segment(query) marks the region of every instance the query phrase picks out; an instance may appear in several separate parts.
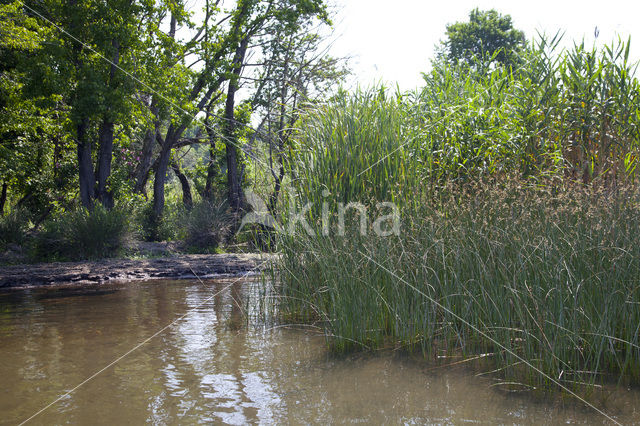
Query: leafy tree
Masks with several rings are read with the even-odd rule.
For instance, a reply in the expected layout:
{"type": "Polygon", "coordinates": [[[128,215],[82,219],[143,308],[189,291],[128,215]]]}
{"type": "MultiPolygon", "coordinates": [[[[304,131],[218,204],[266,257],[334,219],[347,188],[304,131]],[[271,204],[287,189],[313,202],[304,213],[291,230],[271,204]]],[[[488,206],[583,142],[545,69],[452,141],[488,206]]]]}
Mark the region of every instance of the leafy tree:
{"type": "Polygon", "coordinates": [[[450,61],[455,63],[461,61],[472,63],[478,59],[507,66],[512,66],[518,64],[518,53],[525,47],[525,37],[523,32],[514,28],[510,15],[502,15],[495,10],[483,11],[476,8],[470,12],[469,22],[458,22],[447,26],[446,32],[447,40],[443,42],[446,52],[446,58],[450,61]]]}
{"type": "Polygon", "coordinates": [[[238,165],[240,155],[237,149],[242,125],[236,116],[236,94],[240,86],[239,80],[253,42],[272,22],[282,22],[291,27],[296,27],[303,16],[322,16],[324,12],[324,0],[239,0],[230,9],[222,9],[220,1],[207,1],[204,8],[204,19],[198,23],[193,21],[183,1],[172,1],[158,7],[150,20],[157,22],[147,40],[148,50],[157,53],[148,55],[144,66],[151,90],[147,87],[140,91],[140,97],[148,106],[154,117],[147,131],[142,149],[142,164],[136,172],[136,188],[141,191],[151,169],[155,169],[153,207],[155,215],[160,216],[164,208],[166,176],[170,166],[176,172],[171,162],[173,149],[180,147],[186,131],[193,127],[198,112],[210,110],[219,103],[224,103],[223,113],[215,122],[209,121],[208,127],[215,127],[226,146],[229,203],[235,210],[241,206],[241,175],[238,165]],[[152,162],[153,146],[157,143],[160,147],[157,159],[152,162]],[[190,38],[179,37],[186,31],[194,35],[190,38]]]}
{"type": "Polygon", "coordinates": [[[37,78],[42,84],[38,61],[34,58],[39,57],[42,51],[42,41],[49,37],[50,33],[47,27],[39,25],[37,21],[25,14],[19,2],[11,2],[0,5],[0,184],[2,188],[0,192],[0,212],[4,210],[7,201],[12,199],[21,206],[27,207],[34,213],[39,214],[46,210],[48,202],[52,200],[52,192],[63,187],[62,168],[65,146],[65,139],[61,134],[65,114],[57,112],[52,108],[58,98],[42,87],[36,88],[34,83],[37,78]]]}
{"type": "MultiPolygon", "coordinates": [[[[91,208],[96,199],[109,208],[114,204],[109,179],[111,172],[112,153],[116,129],[130,121],[135,106],[132,81],[121,72],[121,68],[131,70],[133,61],[141,52],[138,40],[144,12],[150,7],[147,3],[128,0],[114,0],[107,3],[93,0],[61,2],[46,0],[38,2],[29,1],[21,2],[17,12],[26,17],[21,24],[23,31],[30,25],[35,26],[41,36],[25,64],[20,67],[25,83],[22,98],[50,99],[48,111],[56,115],[55,122],[63,133],[55,138],[66,142],[72,140],[76,153],[76,166],[79,198],[83,206],[91,208]]],[[[55,142],[54,153],[63,154],[69,146],[55,142]]],[[[41,119],[37,129],[46,121],[41,119]]],[[[55,159],[56,168],[61,163],[55,159]]],[[[47,140],[41,134],[40,139],[47,140]]]]}
{"type": "Polygon", "coordinates": [[[324,0],[283,0],[264,3],[256,0],[238,3],[250,10],[255,9],[251,13],[238,34],[239,42],[235,50],[232,62],[232,70],[227,89],[225,104],[224,121],[222,125],[223,135],[226,146],[229,199],[229,203],[234,210],[238,210],[242,206],[241,177],[238,172],[237,127],[234,115],[235,109],[235,98],[240,84],[240,80],[251,42],[258,41],[261,32],[274,34],[274,26],[282,26],[291,34],[301,31],[309,21],[315,17],[328,23],[328,17],[324,0]]]}

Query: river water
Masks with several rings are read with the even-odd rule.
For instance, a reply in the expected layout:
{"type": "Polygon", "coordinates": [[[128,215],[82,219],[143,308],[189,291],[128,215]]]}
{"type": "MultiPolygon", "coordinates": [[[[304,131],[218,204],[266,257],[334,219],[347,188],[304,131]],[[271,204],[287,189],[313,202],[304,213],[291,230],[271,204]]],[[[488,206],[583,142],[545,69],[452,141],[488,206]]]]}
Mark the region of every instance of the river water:
{"type": "MultiPolygon", "coordinates": [[[[0,424],[18,424],[30,418],[29,424],[114,424],[279,423],[459,424],[466,423],[535,424],[606,424],[606,419],[580,404],[541,402],[525,396],[506,394],[465,368],[432,368],[425,362],[392,353],[333,356],[328,352],[325,339],[316,330],[273,326],[271,321],[255,314],[263,285],[255,281],[154,281],[95,287],[91,289],[42,289],[0,293],[0,424]]],[[[611,396],[604,408],[621,423],[640,422],[640,399],[636,392],[622,391],[611,396]]]]}

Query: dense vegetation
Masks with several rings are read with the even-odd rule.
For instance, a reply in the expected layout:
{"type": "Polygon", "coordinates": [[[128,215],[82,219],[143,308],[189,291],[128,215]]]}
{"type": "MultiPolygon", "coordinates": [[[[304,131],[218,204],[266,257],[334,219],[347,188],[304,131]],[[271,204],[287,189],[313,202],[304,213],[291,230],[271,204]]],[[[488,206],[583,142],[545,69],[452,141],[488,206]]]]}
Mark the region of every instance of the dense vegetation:
{"type": "Polygon", "coordinates": [[[243,206],[243,187],[258,186],[265,192],[279,193],[283,177],[280,171],[291,128],[304,107],[322,97],[347,73],[346,60],[329,57],[325,51],[325,28],[332,24],[323,0],[243,0],[235,2],[208,1],[194,8],[184,1],[68,1],[0,1],[0,204],[2,249],[25,245],[37,259],[45,252],[60,258],[104,256],[121,252],[122,244],[112,244],[102,219],[124,226],[117,234],[150,240],[179,239],[202,250],[212,250],[235,231],[243,206]],[[78,222],[95,221],[91,237],[104,242],[96,251],[86,251],[83,243],[64,233],[78,222]],[[79,243],[74,251],[41,249],[61,240],[79,243]],[[205,214],[219,213],[216,219],[204,220],[205,214]],[[98,204],[105,208],[93,213],[98,204]],[[192,234],[208,234],[205,239],[192,234]]]}
{"type": "Polygon", "coordinates": [[[640,133],[640,87],[629,59],[629,43],[621,41],[596,50],[580,44],[561,52],[557,38],[542,38],[512,52],[516,59],[504,64],[493,51],[467,60],[452,58],[445,47],[424,76],[426,86],[417,93],[392,94],[383,90],[357,91],[308,112],[300,124],[292,166],[292,203],[299,209],[311,202],[308,216],[312,234],[301,229],[281,236],[282,261],[278,268],[279,307],[287,318],[315,322],[325,328],[335,351],[392,347],[421,352],[434,359],[462,356],[473,360],[479,355],[495,376],[514,389],[575,389],[618,380],[625,383],[640,384],[640,251],[640,193],[637,186],[640,133]],[[401,209],[400,233],[374,231],[375,218],[388,213],[378,204],[390,200],[401,209]],[[346,233],[339,229],[340,203],[363,202],[367,211],[350,210],[346,233]],[[365,233],[360,227],[363,213],[366,221],[365,233]]]}
{"type": "Polygon", "coordinates": [[[559,385],[569,389],[615,379],[636,384],[640,381],[640,195],[637,185],[640,144],[640,86],[629,58],[629,41],[619,41],[598,49],[579,44],[568,50],[559,49],[560,37],[540,37],[528,43],[506,15],[473,10],[469,22],[451,24],[419,92],[394,93],[382,87],[345,93],[336,84],[346,73],[344,62],[325,55],[317,26],[330,25],[325,3],[319,0],[237,1],[229,10],[210,0],[200,14],[193,14],[180,2],[42,2],[3,1],[0,6],[0,212],[0,247],[26,247],[36,259],[95,257],[120,253],[132,237],[150,240],[180,239],[189,247],[210,252],[226,241],[237,240],[241,216],[249,208],[242,190],[251,187],[264,201],[264,207],[282,226],[278,234],[260,225],[256,243],[282,253],[277,269],[280,312],[287,317],[320,322],[337,351],[393,346],[440,355],[482,356],[494,363],[496,375],[520,386],[546,389],[559,385]]]}

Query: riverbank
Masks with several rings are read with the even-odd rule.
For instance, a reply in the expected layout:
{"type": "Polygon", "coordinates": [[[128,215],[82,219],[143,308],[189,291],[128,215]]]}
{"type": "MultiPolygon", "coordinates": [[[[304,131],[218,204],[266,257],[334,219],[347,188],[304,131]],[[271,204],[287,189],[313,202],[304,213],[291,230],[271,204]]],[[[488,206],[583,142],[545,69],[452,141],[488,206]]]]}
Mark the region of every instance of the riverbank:
{"type": "Polygon", "coordinates": [[[165,257],[138,259],[106,259],[94,261],[72,262],[60,262],[4,266],[0,267],[0,289],[13,289],[55,285],[80,284],[100,284],[105,282],[156,279],[180,279],[207,278],[225,275],[239,275],[259,270],[270,261],[268,255],[253,253],[226,253],[224,254],[175,254],[165,257]]]}

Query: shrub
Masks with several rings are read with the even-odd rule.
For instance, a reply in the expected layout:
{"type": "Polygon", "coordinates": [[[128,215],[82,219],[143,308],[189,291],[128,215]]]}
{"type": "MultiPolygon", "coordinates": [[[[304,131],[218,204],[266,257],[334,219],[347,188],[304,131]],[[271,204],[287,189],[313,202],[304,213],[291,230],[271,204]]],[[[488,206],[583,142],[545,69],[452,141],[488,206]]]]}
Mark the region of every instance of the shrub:
{"type": "Polygon", "coordinates": [[[7,215],[0,217],[0,248],[4,248],[10,244],[21,244],[25,242],[28,225],[28,220],[26,219],[27,215],[20,209],[16,209],[7,215]]]}
{"type": "Polygon", "coordinates": [[[97,204],[92,211],[81,209],[64,213],[45,222],[43,229],[35,238],[33,253],[36,259],[56,259],[65,260],[90,259],[115,256],[125,248],[132,235],[129,210],[119,207],[109,210],[97,204]]]}
{"type": "Polygon", "coordinates": [[[204,200],[196,204],[190,212],[186,220],[186,244],[196,249],[215,250],[229,235],[232,228],[232,217],[226,200],[212,199],[214,200],[204,200]]]}
{"type": "Polygon", "coordinates": [[[166,241],[181,240],[185,238],[185,231],[184,223],[187,216],[187,212],[184,206],[181,202],[174,202],[166,204],[162,217],[157,217],[153,211],[153,207],[151,202],[138,211],[136,221],[138,225],[140,237],[145,241],[166,241]]]}

